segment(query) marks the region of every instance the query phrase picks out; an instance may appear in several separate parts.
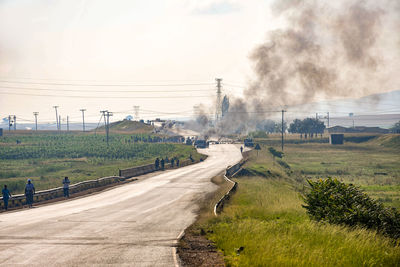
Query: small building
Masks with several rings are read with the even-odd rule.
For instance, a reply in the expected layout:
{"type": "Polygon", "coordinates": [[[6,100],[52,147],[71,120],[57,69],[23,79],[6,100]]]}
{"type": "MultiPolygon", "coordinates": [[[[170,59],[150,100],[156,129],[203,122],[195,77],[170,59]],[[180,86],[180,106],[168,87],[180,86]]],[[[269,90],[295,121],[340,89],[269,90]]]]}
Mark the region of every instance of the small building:
{"type": "Polygon", "coordinates": [[[344,134],[330,134],[329,139],[329,143],[332,145],[336,145],[343,144],[344,140],[344,134]]]}

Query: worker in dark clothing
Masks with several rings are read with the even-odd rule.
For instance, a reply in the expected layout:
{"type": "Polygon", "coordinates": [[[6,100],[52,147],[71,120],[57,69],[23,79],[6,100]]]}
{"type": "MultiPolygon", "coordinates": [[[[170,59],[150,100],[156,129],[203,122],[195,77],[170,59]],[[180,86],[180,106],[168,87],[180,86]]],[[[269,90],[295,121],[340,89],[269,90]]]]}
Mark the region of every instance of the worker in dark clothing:
{"type": "Polygon", "coordinates": [[[176,159],[176,166],[179,167],[179,163],[180,163],[179,159],[176,159]]]}
{"type": "Polygon", "coordinates": [[[70,181],[68,177],[65,177],[63,180],[63,188],[64,196],[65,198],[69,198],[69,189],[70,181]]]}
{"type": "Polygon", "coordinates": [[[189,159],[192,161],[190,162],[194,162],[194,160],[192,156],[192,154],[190,154],[189,159]]]}
{"type": "Polygon", "coordinates": [[[164,159],[161,159],[161,169],[164,170],[165,163],[164,159]]]}
{"type": "Polygon", "coordinates": [[[173,169],[174,165],[174,161],[175,161],[173,157],[171,160],[171,166],[173,169]]]}
{"type": "Polygon", "coordinates": [[[33,196],[35,193],[35,188],[32,182],[31,183],[31,179],[28,179],[28,181],[25,188],[26,203],[27,203],[29,208],[31,208],[33,204],[33,196]]]}
{"type": "Polygon", "coordinates": [[[242,154],[243,152],[243,147],[241,145],[240,150],[242,154]]]}
{"type": "Polygon", "coordinates": [[[155,163],[155,169],[158,170],[159,168],[160,162],[159,158],[156,158],[155,163]]]}
{"type": "Polygon", "coordinates": [[[7,188],[7,185],[4,185],[4,189],[2,189],[2,193],[4,205],[6,212],[8,209],[8,203],[9,199],[11,196],[10,192],[7,188]]]}

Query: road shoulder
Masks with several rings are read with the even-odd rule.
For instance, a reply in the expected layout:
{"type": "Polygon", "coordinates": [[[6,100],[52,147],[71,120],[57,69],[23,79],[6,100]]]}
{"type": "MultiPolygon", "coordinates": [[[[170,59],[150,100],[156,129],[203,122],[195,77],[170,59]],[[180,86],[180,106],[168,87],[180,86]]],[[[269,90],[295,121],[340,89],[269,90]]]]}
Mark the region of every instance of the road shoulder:
{"type": "Polygon", "coordinates": [[[206,237],[207,234],[203,225],[211,218],[215,216],[213,212],[214,206],[218,201],[230,188],[231,184],[226,181],[222,173],[210,180],[219,187],[217,190],[206,195],[201,203],[198,216],[195,222],[185,230],[185,233],[179,241],[177,250],[180,260],[181,266],[225,266],[222,252],[217,250],[215,244],[206,237]]]}

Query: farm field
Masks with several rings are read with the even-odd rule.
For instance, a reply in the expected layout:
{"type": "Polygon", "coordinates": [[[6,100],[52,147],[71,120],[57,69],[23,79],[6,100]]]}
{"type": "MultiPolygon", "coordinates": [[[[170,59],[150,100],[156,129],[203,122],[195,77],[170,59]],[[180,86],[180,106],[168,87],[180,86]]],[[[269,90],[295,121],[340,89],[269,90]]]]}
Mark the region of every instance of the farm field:
{"type": "Polygon", "coordinates": [[[222,252],[227,266],[373,266],[397,266],[400,261],[400,244],[396,241],[370,230],[315,222],[311,220],[302,206],[304,202],[301,196],[307,189],[306,179],[313,179],[330,177],[358,185],[372,197],[381,201],[387,206],[399,208],[400,184],[400,168],[399,147],[395,145],[388,146],[387,142],[397,144],[399,136],[381,137],[362,143],[347,143],[342,146],[331,146],[327,144],[311,143],[286,145],[283,159],[273,158],[268,151],[268,146],[263,145],[259,155],[253,150],[242,172],[235,179],[238,183],[238,189],[219,216],[215,217],[209,212],[204,212],[191,231],[204,233],[207,238],[215,242],[217,249],[222,252]]]}
{"type": "Polygon", "coordinates": [[[187,159],[191,153],[194,159],[201,157],[192,146],[170,143],[159,143],[161,138],[155,135],[143,134],[111,134],[109,146],[107,146],[104,135],[89,133],[70,133],[57,134],[53,133],[35,133],[0,136],[0,185],[7,184],[12,193],[22,193],[27,178],[33,179],[36,189],[41,190],[60,186],[61,181],[64,176],[68,176],[72,183],[108,176],[117,175],[119,169],[153,163],[156,157],[162,158],[169,157],[177,157],[181,159],[187,159]]]}

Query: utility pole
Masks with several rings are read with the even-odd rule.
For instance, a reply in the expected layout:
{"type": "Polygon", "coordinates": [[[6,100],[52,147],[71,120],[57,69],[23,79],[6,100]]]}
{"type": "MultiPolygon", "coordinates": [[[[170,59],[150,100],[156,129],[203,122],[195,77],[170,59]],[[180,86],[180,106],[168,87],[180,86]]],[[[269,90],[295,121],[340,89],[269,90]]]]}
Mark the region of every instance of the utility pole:
{"type": "Polygon", "coordinates": [[[281,148],[283,153],[284,149],[284,112],[287,112],[284,110],[280,111],[282,112],[282,120],[281,125],[282,123],[281,136],[281,148]]]}
{"type": "Polygon", "coordinates": [[[59,121],[58,125],[59,129],[57,130],[61,131],[61,115],[59,115],[59,120],[57,121],[59,121]]]}
{"type": "Polygon", "coordinates": [[[56,116],[56,120],[57,130],[59,130],[59,126],[58,115],[57,108],[60,106],[53,106],[54,110],[55,108],[56,116]]]}
{"type": "Polygon", "coordinates": [[[8,116],[8,120],[9,132],[11,129],[12,124],[11,119],[11,115],[8,116]]]}
{"type": "Polygon", "coordinates": [[[216,107],[215,118],[215,122],[218,122],[220,117],[221,109],[221,93],[222,84],[221,86],[222,78],[216,78],[217,86],[217,98],[216,107]]]}
{"type": "Polygon", "coordinates": [[[83,128],[83,132],[85,132],[85,127],[84,112],[87,110],[85,109],[80,109],[81,113],[82,111],[82,116],[83,128]]]}
{"type": "Polygon", "coordinates": [[[37,117],[39,113],[40,112],[33,112],[33,114],[35,117],[35,130],[37,131],[38,130],[37,125],[37,117]]]}
{"type": "Polygon", "coordinates": [[[327,125],[328,129],[330,127],[329,124],[330,126],[330,121],[329,112],[327,112],[327,125]]]}
{"type": "MultiPolygon", "coordinates": [[[[16,130],[16,115],[13,116],[14,120],[14,130],[16,130]]],[[[353,129],[354,127],[354,122],[353,124],[353,129]]]]}
{"type": "Polygon", "coordinates": [[[107,111],[109,110],[105,110],[103,111],[99,111],[103,114],[104,118],[105,130],[106,134],[107,146],[109,145],[109,117],[113,115],[112,112],[107,111]]]}
{"type": "Polygon", "coordinates": [[[67,114],[67,131],[69,131],[69,116],[67,114]]]}

